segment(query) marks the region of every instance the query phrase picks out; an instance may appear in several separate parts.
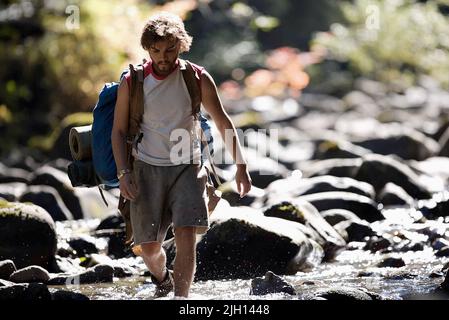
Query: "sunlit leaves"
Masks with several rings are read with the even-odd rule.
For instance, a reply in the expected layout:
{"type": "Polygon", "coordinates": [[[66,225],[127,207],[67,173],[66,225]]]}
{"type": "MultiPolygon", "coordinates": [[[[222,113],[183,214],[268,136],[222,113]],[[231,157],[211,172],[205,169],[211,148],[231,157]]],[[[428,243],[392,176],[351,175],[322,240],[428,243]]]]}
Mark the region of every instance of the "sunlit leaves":
{"type": "Polygon", "coordinates": [[[342,3],[342,10],[347,20],[346,24],[335,24],[331,26],[330,33],[318,33],[313,42],[327,49],[330,57],[349,62],[352,69],[356,74],[361,74],[370,76],[381,81],[400,83],[406,86],[412,84],[416,75],[421,73],[429,75],[440,81],[444,85],[449,86],[449,79],[447,75],[449,68],[449,19],[440,13],[435,2],[430,1],[425,4],[410,1],[392,0],[371,1],[367,0],[358,0],[353,3],[348,2],[342,3]],[[379,30],[367,28],[367,10],[368,6],[377,6],[379,10],[379,30]]]}

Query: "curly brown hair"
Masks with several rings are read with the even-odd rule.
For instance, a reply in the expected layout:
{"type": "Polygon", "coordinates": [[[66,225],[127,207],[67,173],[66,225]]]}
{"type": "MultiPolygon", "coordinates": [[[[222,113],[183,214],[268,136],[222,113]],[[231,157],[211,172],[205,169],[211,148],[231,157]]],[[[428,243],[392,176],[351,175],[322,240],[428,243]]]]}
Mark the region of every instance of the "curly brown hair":
{"type": "Polygon", "coordinates": [[[192,41],[192,37],[186,32],[182,19],[177,15],[167,12],[160,12],[149,19],[144,28],[141,37],[141,44],[144,50],[148,50],[153,43],[170,38],[177,39],[180,43],[180,53],[187,52],[189,51],[192,41]]]}

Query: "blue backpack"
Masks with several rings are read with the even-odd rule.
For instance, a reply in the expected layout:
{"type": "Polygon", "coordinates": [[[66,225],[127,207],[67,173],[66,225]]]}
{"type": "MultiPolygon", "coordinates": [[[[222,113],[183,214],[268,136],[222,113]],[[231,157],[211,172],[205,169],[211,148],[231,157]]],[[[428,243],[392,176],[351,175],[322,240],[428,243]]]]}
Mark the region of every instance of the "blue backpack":
{"type": "MultiPolygon", "coordinates": [[[[115,107],[119,82],[114,82],[110,83],[106,83],[100,92],[98,101],[93,109],[92,140],[92,161],[97,180],[98,185],[105,189],[115,188],[119,186],[119,181],[117,177],[117,169],[112,149],[111,136],[113,124],[115,107]]],[[[211,132],[211,127],[207,118],[199,110],[198,115],[198,120],[200,120],[201,127],[204,132],[211,156],[213,154],[213,138],[211,132]]],[[[204,145],[201,143],[201,163],[204,163],[204,145]]],[[[129,71],[128,68],[121,73],[120,82],[129,71]]]]}

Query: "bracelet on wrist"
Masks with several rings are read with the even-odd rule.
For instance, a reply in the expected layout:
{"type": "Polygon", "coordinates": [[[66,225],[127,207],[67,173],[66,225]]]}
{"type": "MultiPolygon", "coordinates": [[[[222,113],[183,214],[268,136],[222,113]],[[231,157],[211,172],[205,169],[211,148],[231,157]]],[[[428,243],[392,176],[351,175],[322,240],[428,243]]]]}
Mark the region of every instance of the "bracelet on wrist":
{"type": "Polygon", "coordinates": [[[131,173],[131,170],[127,168],[123,169],[122,169],[118,172],[117,177],[119,180],[125,175],[131,173]]]}

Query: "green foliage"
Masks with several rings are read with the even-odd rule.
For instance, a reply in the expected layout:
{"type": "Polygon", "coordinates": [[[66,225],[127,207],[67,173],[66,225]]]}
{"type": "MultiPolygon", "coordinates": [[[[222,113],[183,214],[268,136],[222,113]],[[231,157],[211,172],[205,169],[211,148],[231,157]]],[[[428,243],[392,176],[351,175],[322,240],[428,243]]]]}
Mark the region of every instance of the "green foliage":
{"type": "Polygon", "coordinates": [[[140,4],[132,0],[117,1],[85,0],[64,0],[52,1],[30,0],[24,6],[25,1],[9,1],[7,5],[0,6],[0,10],[4,19],[0,26],[0,65],[5,66],[0,69],[0,83],[5,84],[0,87],[0,153],[5,154],[17,145],[36,144],[36,138],[32,139],[34,135],[45,135],[52,131],[67,114],[82,111],[91,111],[95,103],[101,88],[105,82],[117,81],[124,65],[134,59],[141,59],[141,52],[136,53],[139,43],[129,33],[139,37],[144,14],[147,18],[150,8],[149,4],[140,4]],[[71,18],[75,12],[67,10],[71,4],[79,9],[79,28],[70,28],[71,18]],[[19,14],[11,8],[19,9],[19,14]],[[131,39],[135,45],[129,46],[131,39]]]}
{"type": "Polygon", "coordinates": [[[437,2],[420,3],[412,1],[394,0],[381,0],[377,1],[357,0],[352,3],[348,2],[341,3],[341,7],[347,22],[343,24],[333,24],[329,32],[317,34],[312,43],[312,47],[319,50],[327,49],[328,57],[344,62],[348,62],[348,66],[355,76],[363,75],[386,83],[395,84],[405,87],[415,83],[418,75],[423,74],[428,75],[441,82],[443,86],[449,87],[449,34],[449,19],[439,11],[437,2]],[[379,24],[374,20],[378,11],[379,24]]]}

